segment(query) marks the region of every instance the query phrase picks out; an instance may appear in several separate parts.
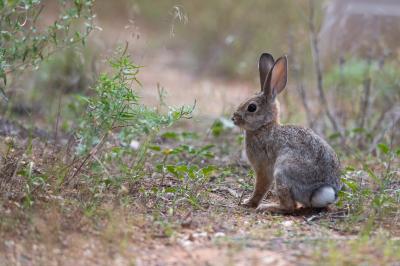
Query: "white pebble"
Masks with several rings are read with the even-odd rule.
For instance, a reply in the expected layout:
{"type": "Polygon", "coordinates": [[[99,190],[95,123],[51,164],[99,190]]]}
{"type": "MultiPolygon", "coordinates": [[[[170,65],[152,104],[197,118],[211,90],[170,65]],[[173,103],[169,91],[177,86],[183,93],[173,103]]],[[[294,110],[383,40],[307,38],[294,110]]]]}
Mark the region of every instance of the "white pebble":
{"type": "Polygon", "coordinates": [[[136,140],[132,140],[130,143],[130,147],[135,150],[138,150],[140,146],[140,143],[136,140]]]}

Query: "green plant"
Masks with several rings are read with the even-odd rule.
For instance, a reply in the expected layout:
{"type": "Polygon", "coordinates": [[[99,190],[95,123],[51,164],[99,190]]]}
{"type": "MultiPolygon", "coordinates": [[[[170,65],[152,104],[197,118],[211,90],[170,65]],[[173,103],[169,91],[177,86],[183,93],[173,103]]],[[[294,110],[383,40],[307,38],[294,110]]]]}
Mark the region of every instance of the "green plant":
{"type": "Polygon", "coordinates": [[[163,149],[157,145],[150,146],[151,149],[158,154],[153,155],[159,158],[161,162],[156,165],[155,170],[161,177],[160,183],[153,187],[153,192],[155,192],[159,198],[166,194],[172,195],[172,207],[183,201],[187,201],[193,208],[201,208],[201,202],[207,190],[207,184],[217,168],[213,165],[204,163],[208,160],[214,158],[214,154],[210,151],[215,145],[207,145],[199,147],[189,146],[191,145],[181,144],[174,148],[167,148],[163,149]],[[176,181],[171,185],[166,185],[165,183],[166,179],[171,180],[171,178],[176,181]]]}
{"type": "Polygon", "coordinates": [[[210,131],[214,137],[218,137],[222,134],[226,133],[233,128],[234,128],[234,125],[232,121],[224,117],[219,117],[221,118],[216,119],[212,125],[210,129],[210,131]]]}
{"type": "Polygon", "coordinates": [[[94,29],[92,8],[93,4],[93,0],[62,0],[58,1],[61,11],[58,18],[50,25],[46,27],[39,27],[37,23],[41,17],[44,4],[42,0],[14,0],[12,1],[0,0],[0,41],[1,45],[0,50],[0,77],[3,81],[4,85],[0,86],[1,92],[4,92],[4,88],[7,83],[7,76],[17,70],[21,70],[31,66],[37,66],[39,62],[46,58],[58,50],[76,43],[84,43],[87,36],[94,29]],[[80,22],[84,21],[82,30],[77,27],[77,22],[80,22]]]}
{"type": "Polygon", "coordinates": [[[37,189],[42,188],[47,184],[47,179],[45,175],[36,173],[36,172],[34,168],[34,162],[31,161],[21,169],[18,173],[20,176],[24,177],[26,181],[25,184],[25,191],[23,201],[24,206],[27,208],[31,207],[34,203],[34,193],[37,189]]]}
{"type": "Polygon", "coordinates": [[[378,172],[367,163],[363,163],[363,170],[357,170],[353,167],[349,166],[344,170],[342,181],[344,184],[344,189],[339,192],[339,200],[337,204],[340,208],[346,207],[351,218],[356,221],[365,220],[363,233],[368,234],[374,225],[385,219],[386,216],[390,216],[400,211],[399,206],[400,203],[397,191],[392,190],[395,186],[394,178],[396,175],[396,170],[391,169],[392,163],[399,158],[399,152],[392,149],[384,143],[379,143],[378,148],[381,154],[380,157],[380,163],[384,170],[378,172]]]}
{"type": "Polygon", "coordinates": [[[73,178],[79,173],[88,160],[92,158],[92,169],[106,185],[116,180],[139,177],[143,171],[143,165],[146,158],[148,146],[161,128],[168,127],[180,119],[190,117],[194,107],[184,107],[176,108],[168,107],[168,111],[164,114],[159,109],[146,106],[140,102],[140,98],[133,87],[140,84],[136,77],[140,67],[132,63],[124,48],[124,52],[120,49],[117,56],[109,61],[113,70],[112,74],[101,74],[97,83],[93,90],[93,95],[89,97],[81,96],[81,100],[86,107],[85,115],[81,118],[77,132],[78,144],[76,150],[78,155],[84,157],[72,177],[73,178]],[[139,147],[132,147],[132,141],[136,142],[139,147]]]}
{"type": "Polygon", "coordinates": [[[80,141],[77,151],[81,154],[106,139],[111,132],[110,131],[118,132],[118,138],[123,146],[127,146],[132,139],[144,135],[151,136],[158,132],[160,128],[170,126],[175,122],[184,117],[189,117],[193,109],[189,107],[174,108],[170,108],[166,115],[162,114],[155,108],[151,108],[144,105],[139,102],[139,97],[131,85],[141,85],[136,77],[139,71],[140,67],[135,65],[130,61],[129,56],[122,54],[120,57],[110,60],[110,64],[114,71],[113,75],[101,74],[97,84],[94,89],[95,96],[89,97],[82,97],[82,101],[87,102],[87,115],[83,117],[78,132],[78,137],[80,141]]]}

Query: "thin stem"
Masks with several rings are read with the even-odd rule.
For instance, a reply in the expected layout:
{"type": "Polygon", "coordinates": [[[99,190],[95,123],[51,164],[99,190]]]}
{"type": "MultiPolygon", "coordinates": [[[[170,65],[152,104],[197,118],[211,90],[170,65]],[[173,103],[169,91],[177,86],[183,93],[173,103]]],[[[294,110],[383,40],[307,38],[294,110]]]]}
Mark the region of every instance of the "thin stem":
{"type": "Polygon", "coordinates": [[[343,141],[344,135],[342,130],[332,112],[330,111],[328,103],[323,87],[323,75],[320,60],[317,31],[316,31],[314,18],[315,16],[315,4],[314,0],[309,0],[309,26],[311,43],[311,47],[313,56],[313,60],[315,68],[317,79],[317,87],[319,95],[320,104],[321,104],[334,130],[339,133],[343,141]]]}

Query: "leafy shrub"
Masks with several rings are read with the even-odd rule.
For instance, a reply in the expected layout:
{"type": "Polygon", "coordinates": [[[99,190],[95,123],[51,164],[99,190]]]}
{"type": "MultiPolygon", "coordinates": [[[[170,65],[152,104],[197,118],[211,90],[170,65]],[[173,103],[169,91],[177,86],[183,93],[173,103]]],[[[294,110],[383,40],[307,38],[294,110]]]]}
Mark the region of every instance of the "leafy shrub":
{"type": "Polygon", "coordinates": [[[87,111],[81,122],[78,136],[80,143],[78,149],[78,153],[86,152],[95,145],[99,144],[101,138],[107,138],[110,131],[117,130],[121,143],[125,145],[129,144],[131,140],[143,135],[151,136],[158,132],[160,128],[170,126],[178,120],[191,114],[192,109],[188,107],[174,108],[170,108],[166,115],[162,114],[155,108],[148,107],[140,103],[138,95],[131,85],[141,85],[136,77],[140,67],[133,64],[128,56],[124,54],[119,57],[110,60],[110,64],[114,71],[113,75],[101,74],[97,84],[94,89],[94,96],[81,99],[87,103],[87,111]]]}
{"type": "Polygon", "coordinates": [[[93,0],[62,0],[58,2],[61,7],[61,12],[56,20],[49,26],[43,28],[38,26],[37,23],[40,18],[44,5],[42,0],[14,0],[12,1],[0,0],[0,41],[1,45],[0,50],[0,77],[4,83],[0,88],[4,93],[4,88],[7,83],[7,75],[17,70],[24,69],[29,66],[36,66],[41,61],[49,56],[59,49],[80,42],[84,43],[87,36],[94,29],[92,12],[93,0]],[[76,26],[76,22],[79,22],[84,19],[83,29],[73,30],[76,26]]]}
{"type": "MultiPolygon", "coordinates": [[[[84,156],[82,166],[90,158],[99,153],[92,165],[92,169],[102,180],[108,184],[122,179],[139,177],[143,170],[142,166],[146,157],[148,146],[161,128],[168,127],[180,119],[189,117],[194,107],[182,107],[178,108],[168,107],[168,111],[164,114],[159,109],[146,106],[140,102],[140,98],[133,87],[140,84],[136,77],[140,67],[132,63],[128,55],[123,52],[119,51],[120,55],[110,60],[110,65],[113,70],[112,74],[101,74],[96,85],[93,90],[93,95],[88,97],[80,96],[81,100],[86,106],[85,115],[81,116],[77,136],[78,141],[77,150],[78,155],[84,156]]],[[[81,170],[80,166],[74,175],[81,170]]]]}

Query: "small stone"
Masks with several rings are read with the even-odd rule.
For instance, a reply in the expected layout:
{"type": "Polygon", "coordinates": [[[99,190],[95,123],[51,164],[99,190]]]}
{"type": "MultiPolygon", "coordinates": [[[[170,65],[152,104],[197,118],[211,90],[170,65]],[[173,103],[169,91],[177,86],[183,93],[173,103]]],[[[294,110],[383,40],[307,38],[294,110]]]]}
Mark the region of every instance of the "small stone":
{"type": "Polygon", "coordinates": [[[219,238],[220,237],[224,237],[225,235],[225,233],[221,232],[216,232],[214,235],[214,237],[219,238]]]}
{"type": "Polygon", "coordinates": [[[207,232],[201,232],[197,233],[193,233],[193,237],[196,238],[205,238],[209,235],[208,234],[207,232]]]}
{"type": "Polygon", "coordinates": [[[293,221],[289,220],[285,221],[283,221],[282,224],[284,227],[291,227],[293,225],[293,221]]]}
{"type": "Polygon", "coordinates": [[[140,146],[140,143],[136,140],[132,140],[130,143],[130,147],[134,150],[138,150],[140,146]]]}
{"type": "Polygon", "coordinates": [[[179,241],[178,239],[179,244],[184,247],[188,247],[192,245],[193,244],[191,240],[180,239],[179,241]]]}

